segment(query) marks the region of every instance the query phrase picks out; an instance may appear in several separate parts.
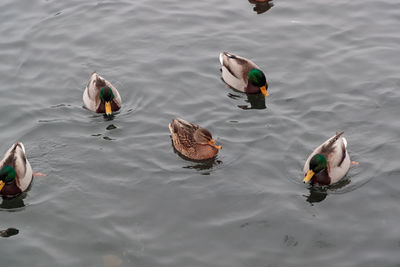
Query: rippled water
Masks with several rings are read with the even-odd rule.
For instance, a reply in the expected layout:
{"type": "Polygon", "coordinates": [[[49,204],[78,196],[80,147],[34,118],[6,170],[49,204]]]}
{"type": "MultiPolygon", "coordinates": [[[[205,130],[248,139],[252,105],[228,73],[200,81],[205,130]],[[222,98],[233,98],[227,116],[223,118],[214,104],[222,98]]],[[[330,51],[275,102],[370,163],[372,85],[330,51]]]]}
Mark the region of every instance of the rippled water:
{"type": "Polygon", "coordinates": [[[37,177],[27,194],[1,204],[0,236],[14,233],[7,238],[0,238],[1,266],[247,266],[399,266],[400,233],[399,124],[400,2],[394,0],[374,1],[277,1],[255,5],[255,1],[145,1],[58,1],[44,0],[22,1],[3,0],[0,4],[0,75],[1,111],[0,153],[4,153],[13,142],[22,140],[34,171],[46,173],[47,177],[37,177]],[[360,162],[360,166],[351,169],[344,181],[326,191],[309,188],[301,183],[303,162],[314,148],[339,130],[344,130],[352,159],[360,162]],[[167,124],[177,116],[209,128],[223,148],[215,161],[199,163],[184,160],[173,152],[167,124]],[[270,97],[264,102],[255,96],[248,96],[227,88],[220,78],[218,53],[228,51],[253,59],[267,74],[270,97]],[[92,71],[97,71],[117,87],[123,99],[123,108],[111,121],[82,108],[82,93],[92,71]]]}

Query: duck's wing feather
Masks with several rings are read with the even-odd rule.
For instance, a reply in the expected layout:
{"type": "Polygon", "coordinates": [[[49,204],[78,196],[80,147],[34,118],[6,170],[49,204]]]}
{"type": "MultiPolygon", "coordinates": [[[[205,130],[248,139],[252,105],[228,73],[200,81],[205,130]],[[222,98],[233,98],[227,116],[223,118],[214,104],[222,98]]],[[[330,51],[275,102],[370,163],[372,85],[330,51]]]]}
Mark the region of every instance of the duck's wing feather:
{"type": "Polygon", "coordinates": [[[344,132],[340,132],[330,138],[320,145],[310,154],[305,163],[304,167],[304,171],[308,173],[309,167],[309,163],[312,157],[316,154],[320,154],[324,155],[327,160],[328,164],[328,171],[331,166],[339,165],[340,162],[343,161],[345,154],[343,156],[343,148],[346,153],[346,145],[343,141],[343,137],[342,139],[341,136],[344,132]],[[343,147],[342,146],[343,143],[343,147]]]}
{"type": "Polygon", "coordinates": [[[182,146],[187,148],[192,147],[195,142],[194,136],[194,132],[200,127],[198,125],[191,123],[179,118],[175,118],[177,119],[173,119],[169,126],[171,133],[173,136],[174,142],[178,142],[182,146]]]}
{"type": "Polygon", "coordinates": [[[306,175],[309,169],[309,163],[312,157],[316,154],[322,154],[326,157],[327,161],[327,165],[328,173],[331,179],[331,183],[335,183],[341,179],[349,170],[351,161],[348,153],[346,148],[347,146],[347,140],[341,135],[345,132],[341,132],[333,136],[327,140],[322,144],[315,149],[309,156],[304,166],[303,171],[306,175]]]}
{"type": "Polygon", "coordinates": [[[84,104],[89,110],[96,111],[98,106],[100,105],[99,90],[98,86],[96,86],[97,83],[99,79],[99,75],[95,72],[93,72],[91,76],[83,94],[83,100],[84,104]]]}
{"type": "Polygon", "coordinates": [[[347,148],[347,143],[346,138],[342,137],[343,131],[335,135],[328,143],[326,146],[323,146],[322,151],[327,159],[328,172],[331,179],[331,183],[335,183],[341,179],[347,173],[349,169],[351,164],[350,157],[347,151],[346,146],[347,148]]]}
{"type": "Polygon", "coordinates": [[[240,91],[244,91],[248,84],[248,72],[253,68],[258,68],[258,66],[254,63],[248,59],[235,55],[231,54],[227,52],[222,52],[219,57],[222,67],[222,77],[225,82],[232,87],[240,91]]]}

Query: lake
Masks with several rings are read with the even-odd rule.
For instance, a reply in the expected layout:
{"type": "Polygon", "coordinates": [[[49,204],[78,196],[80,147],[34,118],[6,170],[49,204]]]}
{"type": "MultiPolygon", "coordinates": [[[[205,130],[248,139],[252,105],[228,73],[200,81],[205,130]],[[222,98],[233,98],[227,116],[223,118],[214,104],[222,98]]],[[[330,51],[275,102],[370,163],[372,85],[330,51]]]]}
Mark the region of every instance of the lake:
{"type": "Polygon", "coordinates": [[[2,156],[15,140],[24,143],[28,158],[35,172],[46,173],[45,177],[36,177],[29,192],[14,199],[1,201],[0,210],[0,230],[14,228],[9,237],[0,238],[1,266],[94,266],[98,267],[135,266],[208,267],[345,266],[400,266],[400,166],[398,162],[400,155],[400,76],[400,2],[396,0],[370,1],[352,1],[282,0],[256,5],[253,0],[219,1],[136,0],[72,1],[39,0],[25,1],[3,0],[0,5],[0,75],[1,111],[0,152],[2,156]],[[328,188],[312,188],[302,183],[304,162],[313,149],[338,131],[344,131],[351,159],[359,162],[359,167],[352,167],[344,180],[328,188]],[[176,116],[210,129],[222,149],[215,159],[207,162],[193,162],[181,158],[172,147],[168,124],[176,116]],[[266,100],[227,88],[221,78],[218,56],[223,50],[249,58],[263,69],[269,83],[269,96],[266,100]],[[123,102],[122,108],[111,120],[83,108],[82,95],[92,71],[97,72],[119,89],[123,102]]]}

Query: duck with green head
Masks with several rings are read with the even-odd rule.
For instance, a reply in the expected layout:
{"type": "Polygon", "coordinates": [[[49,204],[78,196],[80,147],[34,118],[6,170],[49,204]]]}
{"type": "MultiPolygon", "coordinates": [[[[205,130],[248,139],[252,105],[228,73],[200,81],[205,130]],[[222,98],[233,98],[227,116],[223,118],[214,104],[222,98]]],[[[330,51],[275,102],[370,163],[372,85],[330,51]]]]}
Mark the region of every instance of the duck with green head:
{"type": "Polygon", "coordinates": [[[303,180],[304,183],[311,181],[311,184],[326,185],[336,183],[344,177],[350,168],[351,162],[347,149],[347,140],[342,136],[344,132],[340,132],[326,141],[315,149],[309,156],[304,166],[303,172],[305,176],[303,180]]]}
{"type": "Polygon", "coordinates": [[[91,76],[87,86],[83,94],[83,100],[85,107],[97,113],[104,113],[108,116],[114,112],[120,109],[121,105],[121,98],[119,93],[115,87],[109,82],[103,78],[95,72],[91,76]]]}
{"type": "Polygon", "coordinates": [[[261,92],[264,96],[268,96],[268,91],[267,93],[268,85],[265,75],[257,65],[249,59],[228,53],[229,52],[221,52],[219,58],[221,65],[222,75],[222,79],[230,86],[235,89],[243,92],[252,94],[261,92]]]}
{"type": "Polygon", "coordinates": [[[3,158],[0,162],[0,195],[4,197],[13,197],[18,195],[28,189],[31,183],[33,178],[33,174],[31,166],[25,155],[25,149],[23,143],[17,142],[11,146],[11,147],[6,153],[3,158]]]}

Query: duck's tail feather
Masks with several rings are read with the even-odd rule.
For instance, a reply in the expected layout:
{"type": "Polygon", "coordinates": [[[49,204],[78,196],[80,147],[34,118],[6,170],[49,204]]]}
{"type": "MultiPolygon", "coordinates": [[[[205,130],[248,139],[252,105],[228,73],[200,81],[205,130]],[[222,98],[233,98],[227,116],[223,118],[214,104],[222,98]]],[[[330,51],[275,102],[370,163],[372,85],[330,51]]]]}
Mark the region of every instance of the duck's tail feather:
{"type": "Polygon", "coordinates": [[[224,52],[220,53],[219,58],[220,64],[223,65],[223,53],[224,52]]]}
{"type": "Polygon", "coordinates": [[[344,132],[344,131],[340,132],[336,132],[336,136],[332,138],[328,144],[328,146],[330,146],[334,144],[341,136],[344,132]]]}

